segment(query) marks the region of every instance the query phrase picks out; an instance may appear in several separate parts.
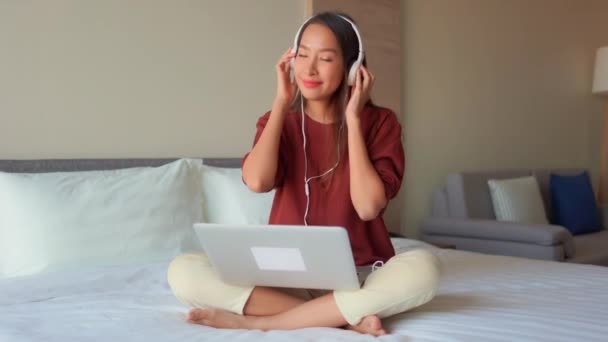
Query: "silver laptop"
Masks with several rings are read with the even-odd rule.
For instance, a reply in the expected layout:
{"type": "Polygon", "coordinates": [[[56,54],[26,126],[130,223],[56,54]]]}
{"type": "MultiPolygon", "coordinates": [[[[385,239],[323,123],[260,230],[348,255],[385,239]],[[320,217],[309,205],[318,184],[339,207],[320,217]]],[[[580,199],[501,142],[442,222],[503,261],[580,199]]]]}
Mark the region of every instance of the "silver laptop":
{"type": "Polygon", "coordinates": [[[230,284],[248,286],[261,286],[318,289],[358,289],[372,268],[367,266],[356,267],[354,261],[347,232],[343,227],[273,225],[243,225],[196,223],[193,228],[213,267],[223,281],[230,284]]]}

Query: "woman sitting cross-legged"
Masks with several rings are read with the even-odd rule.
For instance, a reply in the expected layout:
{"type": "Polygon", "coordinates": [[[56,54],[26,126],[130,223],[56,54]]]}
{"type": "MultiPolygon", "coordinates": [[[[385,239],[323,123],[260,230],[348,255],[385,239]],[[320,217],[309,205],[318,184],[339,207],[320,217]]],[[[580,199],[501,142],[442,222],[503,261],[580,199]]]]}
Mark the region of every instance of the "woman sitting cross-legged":
{"type": "Polygon", "coordinates": [[[395,255],[382,215],[388,203],[399,192],[404,172],[404,151],[401,139],[401,126],[394,112],[373,104],[370,99],[370,91],[374,83],[374,75],[367,69],[356,27],[349,17],[334,13],[322,13],[306,21],[296,39],[296,51],[286,50],[276,65],[278,84],[277,94],[270,111],[259,118],[253,149],[243,158],[242,173],[244,182],[254,192],[266,192],[276,188],[275,196],[269,220],[270,224],[330,226],[339,226],[347,229],[356,265],[369,265],[381,261],[385,264],[369,275],[360,289],[327,291],[262,287],[243,287],[226,284],[216,275],[204,254],[185,254],[177,257],[168,269],[168,281],[176,297],[192,308],[186,317],[189,322],[220,328],[237,328],[271,330],[285,330],[312,327],[344,327],[377,336],[386,334],[380,319],[426,304],[435,296],[439,278],[439,261],[433,254],[423,248],[395,255]],[[294,81],[289,80],[293,69],[294,81]]]}

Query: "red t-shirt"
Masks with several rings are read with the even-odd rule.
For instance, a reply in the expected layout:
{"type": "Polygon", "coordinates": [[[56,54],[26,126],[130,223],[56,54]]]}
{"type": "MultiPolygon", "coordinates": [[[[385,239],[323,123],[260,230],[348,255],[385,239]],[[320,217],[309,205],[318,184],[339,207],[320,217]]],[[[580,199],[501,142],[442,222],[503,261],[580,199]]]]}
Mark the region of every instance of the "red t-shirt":
{"type": "MultiPolygon", "coordinates": [[[[309,182],[310,192],[310,203],[307,221],[309,225],[324,226],[339,226],[347,229],[356,265],[370,264],[378,260],[386,261],[395,254],[381,213],[378,217],[370,221],[362,221],[355,210],[350,197],[348,148],[345,148],[340,157],[340,166],[326,179],[314,179],[309,182]]],[[[304,183],[304,155],[301,116],[299,112],[293,112],[286,115],[280,140],[279,157],[275,183],[275,196],[269,219],[269,224],[296,225],[303,225],[306,206],[306,199],[304,183]]],[[[360,116],[361,125],[370,160],[384,183],[387,199],[393,199],[398,192],[402,182],[404,171],[404,152],[401,140],[401,126],[394,112],[382,107],[366,106],[360,116]]],[[[305,125],[307,140],[308,177],[319,175],[329,169],[335,164],[337,147],[331,136],[338,126],[318,122],[305,115],[305,125]]],[[[258,119],[254,146],[260,137],[271,113],[267,113],[258,119]]]]}

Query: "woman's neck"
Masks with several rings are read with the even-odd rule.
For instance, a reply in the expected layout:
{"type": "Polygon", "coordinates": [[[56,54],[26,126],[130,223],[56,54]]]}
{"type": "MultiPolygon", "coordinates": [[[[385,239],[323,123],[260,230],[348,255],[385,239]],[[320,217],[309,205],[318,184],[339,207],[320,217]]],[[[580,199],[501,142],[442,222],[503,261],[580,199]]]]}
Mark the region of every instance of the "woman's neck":
{"type": "Polygon", "coordinates": [[[336,112],[336,108],[335,103],[328,101],[305,101],[305,113],[313,120],[324,124],[328,124],[333,123],[337,121],[336,112]]]}

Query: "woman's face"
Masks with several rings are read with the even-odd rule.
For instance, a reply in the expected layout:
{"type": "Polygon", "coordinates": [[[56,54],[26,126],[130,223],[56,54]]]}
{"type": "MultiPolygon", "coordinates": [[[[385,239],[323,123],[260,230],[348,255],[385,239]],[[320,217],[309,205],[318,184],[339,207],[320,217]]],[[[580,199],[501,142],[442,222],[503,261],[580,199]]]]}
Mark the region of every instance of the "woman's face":
{"type": "Polygon", "coordinates": [[[345,75],[343,58],[341,49],[333,33],[330,29],[323,25],[317,23],[308,25],[302,35],[298,51],[294,64],[294,71],[297,84],[302,94],[307,100],[320,101],[329,101],[343,80],[345,75]]]}

